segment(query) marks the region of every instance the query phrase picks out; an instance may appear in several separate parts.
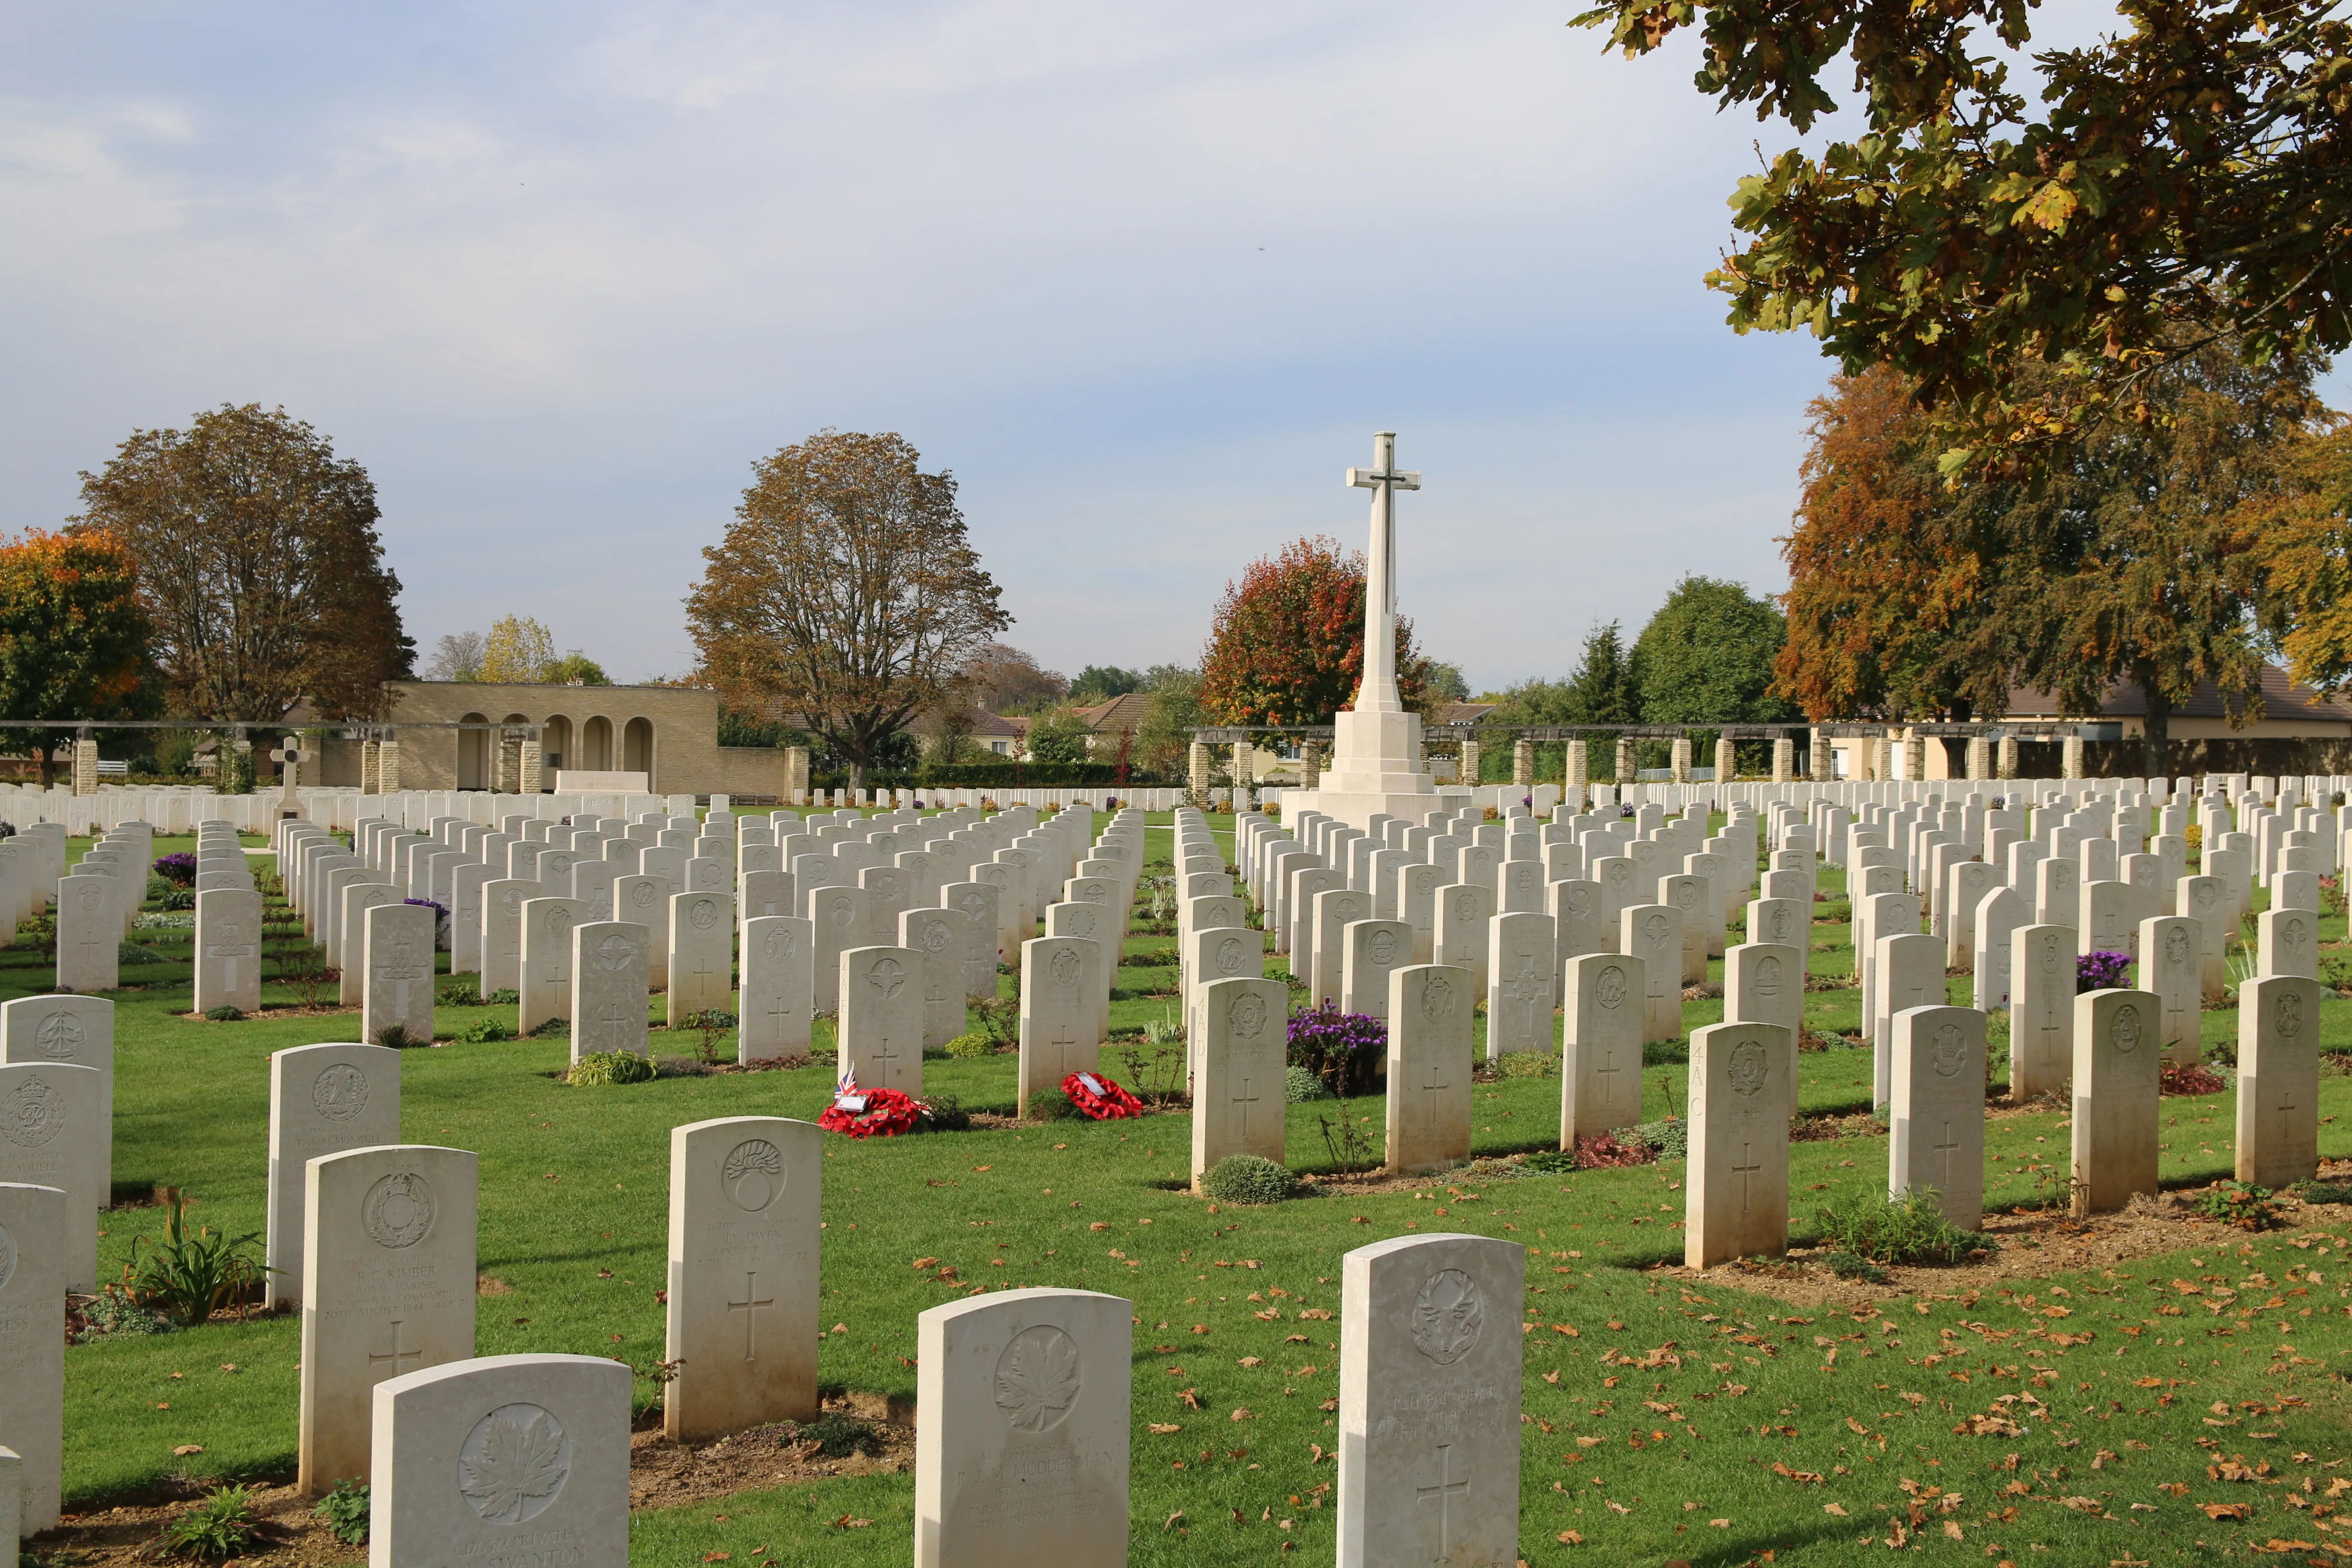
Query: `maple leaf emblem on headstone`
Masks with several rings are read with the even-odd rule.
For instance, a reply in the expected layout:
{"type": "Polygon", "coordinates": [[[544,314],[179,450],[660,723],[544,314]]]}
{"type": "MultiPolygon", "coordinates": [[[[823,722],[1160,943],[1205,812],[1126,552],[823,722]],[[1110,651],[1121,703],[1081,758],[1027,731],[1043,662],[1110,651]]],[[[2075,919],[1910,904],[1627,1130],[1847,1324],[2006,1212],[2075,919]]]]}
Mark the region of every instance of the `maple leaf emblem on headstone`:
{"type": "Polygon", "coordinates": [[[1077,1348],[1070,1335],[1058,1328],[1045,1324],[1016,1334],[997,1364],[995,1401],[1012,1426],[1024,1431],[1040,1432],[1056,1424],[1075,1403],[1081,1390],[1077,1348]]]}
{"type": "Polygon", "coordinates": [[[527,1406],[528,1415],[509,1407],[488,1415],[459,1459],[460,1489],[470,1504],[485,1520],[515,1523],[531,1516],[561,1489],[569,1473],[562,1458],[563,1434],[546,1412],[527,1406]]]}

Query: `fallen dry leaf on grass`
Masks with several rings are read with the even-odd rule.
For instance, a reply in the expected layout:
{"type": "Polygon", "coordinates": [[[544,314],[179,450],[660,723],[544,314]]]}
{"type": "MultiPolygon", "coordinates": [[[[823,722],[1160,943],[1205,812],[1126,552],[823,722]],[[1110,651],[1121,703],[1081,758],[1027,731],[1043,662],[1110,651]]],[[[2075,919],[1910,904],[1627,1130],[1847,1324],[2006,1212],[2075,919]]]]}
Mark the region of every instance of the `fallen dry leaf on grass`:
{"type": "Polygon", "coordinates": [[[1182,1431],[1181,1426],[1177,1424],[1152,1423],[1148,1425],[1150,1432],[1155,1435],[1171,1435],[1182,1431]]]}
{"type": "Polygon", "coordinates": [[[1837,1517],[1848,1517],[1848,1510],[1840,1504],[1835,1502],[1831,1502],[1823,1505],[1825,1513],[1837,1517]]]}
{"type": "Polygon", "coordinates": [[[2198,1506],[2213,1521],[2243,1521],[2250,1518],[2251,1510],[2249,1505],[2242,1503],[2206,1503],[2198,1506]]]}

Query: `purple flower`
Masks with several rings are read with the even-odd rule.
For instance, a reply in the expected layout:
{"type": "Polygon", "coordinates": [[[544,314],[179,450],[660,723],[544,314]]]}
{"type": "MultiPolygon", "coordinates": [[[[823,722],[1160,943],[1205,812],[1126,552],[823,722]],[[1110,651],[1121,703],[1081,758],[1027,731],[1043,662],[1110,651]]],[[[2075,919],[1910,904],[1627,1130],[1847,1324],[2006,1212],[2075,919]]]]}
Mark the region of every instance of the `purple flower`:
{"type": "Polygon", "coordinates": [[[197,874],[196,859],[192,854],[182,852],[166,855],[152,862],[152,871],[169,881],[184,886],[192,884],[197,874]]]}
{"type": "Polygon", "coordinates": [[[449,910],[436,901],[426,899],[407,898],[402,900],[404,904],[425,907],[436,911],[436,920],[449,915],[449,910]]]}
{"type": "Polygon", "coordinates": [[[2127,953],[2096,951],[2080,955],[2077,963],[2077,994],[2097,990],[2123,987],[2133,959],[2127,953]]]}

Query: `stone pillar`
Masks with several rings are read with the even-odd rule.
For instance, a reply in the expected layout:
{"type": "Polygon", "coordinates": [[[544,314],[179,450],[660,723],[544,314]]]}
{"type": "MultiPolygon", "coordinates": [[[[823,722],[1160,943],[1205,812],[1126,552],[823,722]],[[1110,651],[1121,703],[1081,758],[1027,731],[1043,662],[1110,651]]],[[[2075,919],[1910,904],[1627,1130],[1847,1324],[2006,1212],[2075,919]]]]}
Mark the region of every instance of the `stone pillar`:
{"type": "Polygon", "coordinates": [[[1815,782],[1831,782],[1834,777],[1834,749],[1824,731],[1815,726],[1809,731],[1809,762],[1811,777],[1815,782]]]}
{"type": "Polygon", "coordinates": [[[1638,756],[1637,742],[1630,735],[1621,735],[1616,742],[1615,781],[1620,789],[1634,782],[1638,769],[1638,756]]]}
{"type": "Polygon", "coordinates": [[[1771,781],[1777,784],[1791,782],[1794,776],[1794,742],[1784,735],[1774,738],[1772,750],[1771,781]]]}
{"type": "Polygon", "coordinates": [[[1588,743],[1580,738],[1568,742],[1565,762],[1565,798],[1572,811],[1581,809],[1588,792],[1590,778],[1590,769],[1588,743]]]}
{"type": "Polygon", "coordinates": [[[1916,732],[1916,729],[1906,728],[1902,733],[1903,761],[1902,774],[1906,781],[1918,782],[1926,777],[1926,740],[1916,732]]]}
{"type": "Polygon", "coordinates": [[[1736,776],[1737,769],[1736,743],[1727,735],[1719,735],[1715,750],[1716,782],[1719,784],[1727,784],[1736,776]]]}
{"type": "Polygon", "coordinates": [[[2004,780],[2017,778],[2020,763],[2019,742],[2014,735],[2004,734],[1998,744],[1997,776],[2004,780]]]}
{"type": "Polygon", "coordinates": [[[2067,780],[2078,780],[2084,777],[2084,742],[2078,732],[2066,734],[2062,740],[2062,756],[2061,777],[2067,780]]]}
{"type": "Polygon", "coordinates": [[[1513,758],[1513,783],[1516,787],[1532,786],[1536,782],[1535,743],[1530,740],[1523,737],[1515,741],[1513,758]]]}
{"type": "Polygon", "coordinates": [[[520,794],[520,742],[501,733],[499,737],[496,771],[492,787],[496,794],[520,794]]]}
{"type": "Polygon", "coordinates": [[[1210,749],[1205,742],[1195,741],[1189,746],[1189,790],[1192,805],[1205,809],[1209,804],[1211,772],[1210,749]]]}
{"type": "Polygon", "coordinates": [[[369,795],[381,794],[379,744],[373,741],[362,741],[360,745],[361,756],[361,794],[369,795]]]}
{"type": "Polygon", "coordinates": [[[378,745],[378,794],[392,795],[400,792],[400,746],[396,739],[387,739],[378,745]]]}
{"type": "Polygon", "coordinates": [[[1231,767],[1232,780],[1238,804],[1242,802],[1243,794],[1248,791],[1255,783],[1254,747],[1245,741],[1234,743],[1231,767]]]}
{"type": "Polygon", "coordinates": [[[784,789],[786,799],[794,805],[804,805],[810,785],[810,749],[803,746],[785,748],[785,768],[784,789]]]}
{"type": "Polygon", "coordinates": [[[1458,773],[1457,782],[1465,785],[1476,785],[1480,781],[1480,749],[1477,741],[1465,738],[1460,743],[1458,773]]]}
{"type": "Polygon", "coordinates": [[[95,795],[98,790],[98,775],[99,748],[95,739],[82,738],[73,743],[72,755],[73,793],[78,796],[95,795]]]}
{"type": "Polygon", "coordinates": [[[1970,737],[1967,743],[1967,778],[1972,781],[1987,779],[1992,775],[1991,754],[1991,742],[1984,736],[1970,737]]]}
{"type": "Polygon", "coordinates": [[[1300,744],[1300,764],[1302,787],[1311,789],[1319,787],[1319,774],[1322,765],[1323,746],[1319,741],[1307,740],[1300,744]]]}
{"type": "Polygon", "coordinates": [[[1675,737],[1670,744],[1670,773],[1672,781],[1678,784],[1689,782],[1692,763],[1692,747],[1690,739],[1686,733],[1675,737]]]}
{"type": "Polygon", "coordinates": [[[541,792],[542,766],[542,745],[538,740],[525,740],[519,744],[519,794],[534,795],[541,792]]]}

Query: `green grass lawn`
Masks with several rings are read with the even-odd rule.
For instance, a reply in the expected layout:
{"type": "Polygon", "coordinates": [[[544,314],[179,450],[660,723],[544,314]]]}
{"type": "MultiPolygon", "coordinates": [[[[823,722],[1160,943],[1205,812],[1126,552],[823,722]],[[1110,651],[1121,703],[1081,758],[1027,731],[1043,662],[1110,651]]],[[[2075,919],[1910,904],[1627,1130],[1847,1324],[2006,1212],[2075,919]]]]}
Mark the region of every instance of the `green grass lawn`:
{"type": "MultiPolygon", "coordinates": [[[[975,1286],[1070,1286],[1117,1292],[1136,1302],[1132,1557],[1153,1564],[1318,1563],[1332,1555],[1333,1415],[1341,1254],[1408,1231],[1474,1231],[1530,1247],[1520,1554],[1532,1564],[1879,1562],[1892,1533],[1957,1562],[2070,1564],[2155,1562],[2326,1536],[2291,1498],[2319,1504],[2346,1457],[2342,1364],[2352,1376],[2352,1225],[2260,1236],[2096,1272],[2038,1275],[2010,1289],[1886,1299],[1858,1313],[1799,1313],[1727,1278],[1694,1288],[1643,1268],[1680,1257],[1683,1164],[1453,1183],[1218,1212],[1185,1193],[1190,1124],[1176,1115],[827,1144],[822,1376],[828,1387],[912,1397],[918,1313],[975,1286]],[[2250,1521],[2210,1520],[2202,1504],[2249,1504],[2250,1521]],[[956,1283],[910,1266],[919,1257],[953,1266],[956,1283]],[[1989,1414],[2007,1424],[1978,1436],[1953,1428],[1989,1414]],[[2219,1479],[2235,1455],[2258,1475],[2219,1479]]],[[[404,1137],[481,1153],[479,1352],[590,1352],[646,1369],[661,1358],[667,1136],[673,1125],[730,1113],[816,1117],[831,1093],[830,1066],[589,1089],[565,1087],[562,1039],[449,1046],[404,1056],[404,1137]]],[[[353,1036],[357,1015],[192,1022],[185,933],[144,932],[168,961],[126,970],[118,1000],[116,1190],[186,1189],[194,1219],[238,1234],[262,1227],[268,1052],[353,1036]]],[[[299,1326],[280,1318],[76,1346],[68,1352],[67,1499],[85,1508],[177,1471],[228,1478],[291,1470],[299,1326]]],[[[912,1475],[888,1473],[745,1494],[635,1518],[635,1559],[683,1565],[769,1543],[777,1561],[902,1564],[909,1552],[912,1475]]],[[[2039,1203],[2065,1171],[2063,1115],[2003,1116],[1989,1128],[1989,1205],[2039,1203]]],[[[1559,1079],[1523,1077],[1477,1088],[1475,1146],[1493,1154],[1557,1146],[1559,1079]]],[[[2230,1173],[2232,1096],[2164,1101],[2164,1181],[2198,1184],[2230,1173]]],[[[1885,1188],[1883,1136],[1796,1143],[1790,1173],[1801,1233],[1816,1201],[1885,1188]]],[[[1869,1053],[1832,1048],[1800,1058],[1805,1111],[1867,1110],[1869,1053]]],[[[1325,1128],[1344,1113],[1378,1146],[1383,1106],[1370,1100],[1290,1107],[1286,1148],[1296,1167],[1328,1167],[1325,1128]]],[[[1011,1109],[1014,1062],[927,1060],[926,1086],[977,1108],[1011,1109]]],[[[1113,1029],[1133,1028],[1172,1009],[1173,968],[1122,967],[1113,1029]]],[[[1813,932],[1815,974],[1850,974],[1843,894],[1831,872],[1813,932]]],[[[163,1218],[152,1205],[105,1215],[100,1275],[116,1273],[163,1218]]],[[[2323,1154],[2352,1155],[2352,1077],[2322,1079],[2323,1154]]],[[[47,963],[25,945],[0,952],[0,997],[46,990],[47,963]]],[[[1682,1068],[1662,1061],[1646,1069],[1645,1115],[1680,1110],[1682,1068]]],[[[1811,994],[1809,1024],[1852,1027],[1856,992],[1811,994]]],[[[2352,1046],[2352,1005],[2328,1002],[2324,1038],[2352,1046]]],[[[494,1010],[445,1006],[444,1035],[494,1010]]],[[[2232,1037],[2235,1013],[2210,1012],[2207,1038],[2232,1037]]],[[[1720,1002],[1689,1003],[1691,1026],[1718,1019],[1720,1002]]],[[[1172,938],[1136,938],[1129,952],[1169,952],[1172,938]]]]}

